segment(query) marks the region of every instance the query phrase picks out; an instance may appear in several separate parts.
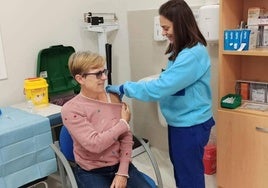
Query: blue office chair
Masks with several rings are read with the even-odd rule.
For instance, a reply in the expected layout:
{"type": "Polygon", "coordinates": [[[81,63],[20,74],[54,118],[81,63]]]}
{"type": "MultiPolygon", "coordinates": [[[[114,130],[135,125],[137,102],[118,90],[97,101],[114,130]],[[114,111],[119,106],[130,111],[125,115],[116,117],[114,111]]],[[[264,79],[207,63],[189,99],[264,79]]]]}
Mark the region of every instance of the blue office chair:
{"type": "MultiPolygon", "coordinates": [[[[66,127],[62,126],[59,137],[59,141],[57,141],[53,144],[51,144],[52,149],[53,149],[57,156],[59,171],[61,179],[62,184],[64,188],[67,187],[77,188],[78,187],[74,176],[72,168],[72,164],[75,164],[74,156],[73,151],[73,141],[66,127]]],[[[153,188],[161,188],[163,187],[162,182],[161,175],[156,161],[152,154],[150,149],[146,143],[145,144],[144,140],[136,137],[136,138],[141,144],[144,148],[148,155],[152,163],[155,173],[157,181],[157,186],[154,181],[154,180],[147,175],[143,173],[144,176],[147,181],[151,186],[153,188]]]]}

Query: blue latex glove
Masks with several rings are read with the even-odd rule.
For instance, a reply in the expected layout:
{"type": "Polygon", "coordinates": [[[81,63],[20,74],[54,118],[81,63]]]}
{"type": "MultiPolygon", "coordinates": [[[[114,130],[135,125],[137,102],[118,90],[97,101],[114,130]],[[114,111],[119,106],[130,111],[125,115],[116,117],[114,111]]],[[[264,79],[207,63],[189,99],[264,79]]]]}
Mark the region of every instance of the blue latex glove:
{"type": "Polygon", "coordinates": [[[107,86],[106,87],[106,92],[110,93],[114,93],[119,95],[121,101],[124,95],[123,85],[109,85],[107,86]]]}

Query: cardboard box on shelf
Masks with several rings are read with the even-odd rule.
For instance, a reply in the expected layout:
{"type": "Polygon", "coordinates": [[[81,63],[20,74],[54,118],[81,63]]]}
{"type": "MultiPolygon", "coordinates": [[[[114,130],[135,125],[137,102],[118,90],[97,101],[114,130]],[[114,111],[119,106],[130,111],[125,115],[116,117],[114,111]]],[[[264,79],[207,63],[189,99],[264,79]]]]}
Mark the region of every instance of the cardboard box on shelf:
{"type": "Polygon", "coordinates": [[[251,30],[249,38],[249,44],[248,48],[250,49],[254,49],[255,48],[259,45],[258,38],[258,31],[259,33],[258,28],[258,26],[248,26],[248,30],[249,29],[251,30]]]}
{"type": "Polygon", "coordinates": [[[259,102],[263,103],[267,102],[265,100],[266,90],[267,92],[267,86],[266,84],[256,83],[252,83],[251,86],[250,90],[251,94],[251,100],[255,102],[259,102]]]}
{"type": "Polygon", "coordinates": [[[240,89],[241,89],[240,93],[242,97],[243,100],[249,100],[249,91],[250,93],[249,83],[243,82],[241,82],[240,85],[240,89]]]}
{"type": "Polygon", "coordinates": [[[268,25],[268,16],[260,16],[258,20],[259,21],[258,24],[261,25],[268,25]]]}
{"type": "Polygon", "coordinates": [[[248,18],[247,23],[249,26],[258,25],[259,21],[259,17],[264,15],[265,11],[265,9],[260,7],[250,7],[248,10],[248,18]]]}

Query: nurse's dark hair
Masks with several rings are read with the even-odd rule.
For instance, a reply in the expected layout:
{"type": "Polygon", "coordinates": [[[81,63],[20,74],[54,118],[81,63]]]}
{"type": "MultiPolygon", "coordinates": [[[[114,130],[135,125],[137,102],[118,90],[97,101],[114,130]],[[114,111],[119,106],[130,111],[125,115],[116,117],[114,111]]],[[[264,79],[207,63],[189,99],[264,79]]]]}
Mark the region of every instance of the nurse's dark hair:
{"type": "Polygon", "coordinates": [[[188,5],[184,0],[170,0],[160,6],[159,11],[159,15],[164,17],[173,23],[173,39],[174,39],[173,43],[170,43],[166,51],[166,54],[170,54],[169,59],[170,60],[175,60],[175,59],[180,51],[181,51],[185,48],[190,48],[194,46],[198,43],[205,45],[203,46],[207,46],[207,43],[198,26],[192,11],[190,7],[188,5]]]}

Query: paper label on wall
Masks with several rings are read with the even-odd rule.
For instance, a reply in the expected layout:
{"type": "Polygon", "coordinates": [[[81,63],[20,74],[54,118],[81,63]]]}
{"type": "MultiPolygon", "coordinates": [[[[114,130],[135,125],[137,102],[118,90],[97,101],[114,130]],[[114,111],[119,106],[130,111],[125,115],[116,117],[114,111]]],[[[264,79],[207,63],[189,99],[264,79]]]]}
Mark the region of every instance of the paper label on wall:
{"type": "Polygon", "coordinates": [[[7,75],[5,63],[4,54],[1,35],[1,29],[0,31],[0,80],[8,78],[7,77],[7,75]]]}

